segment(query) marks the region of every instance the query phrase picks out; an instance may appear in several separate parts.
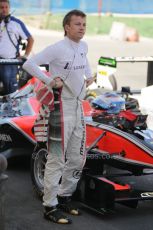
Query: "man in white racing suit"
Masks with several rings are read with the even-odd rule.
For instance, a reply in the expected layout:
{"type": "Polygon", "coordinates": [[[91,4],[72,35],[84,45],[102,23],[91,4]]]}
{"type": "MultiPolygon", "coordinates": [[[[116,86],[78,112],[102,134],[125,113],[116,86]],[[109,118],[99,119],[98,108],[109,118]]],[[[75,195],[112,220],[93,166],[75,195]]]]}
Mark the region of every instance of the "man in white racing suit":
{"type": "Polygon", "coordinates": [[[72,204],[71,197],[75,190],[86,159],[85,154],[85,142],[86,138],[85,133],[85,125],[81,101],[85,95],[86,87],[93,82],[92,74],[88,63],[87,56],[88,49],[86,44],[84,41],[80,41],[84,36],[86,28],[86,16],[82,11],[76,10],[72,10],[63,18],[63,26],[65,33],[65,38],[62,40],[46,48],[34,57],[30,58],[23,66],[24,69],[32,75],[36,76],[40,80],[51,90],[55,91],[54,97],[54,111],[51,111],[49,121],[50,125],[48,139],[48,153],[44,179],[44,191],[43,204],[45,208],[44,215],[45,218],[54,222],[64,224],[71,223],[71,220],[61,212],[61,210],[73,215],[79,215],[80,213],[79,209],[72,204]],[[40,70],[39,65],[44,64],[49,62],[51,77],[48,77],[40,70]]]}

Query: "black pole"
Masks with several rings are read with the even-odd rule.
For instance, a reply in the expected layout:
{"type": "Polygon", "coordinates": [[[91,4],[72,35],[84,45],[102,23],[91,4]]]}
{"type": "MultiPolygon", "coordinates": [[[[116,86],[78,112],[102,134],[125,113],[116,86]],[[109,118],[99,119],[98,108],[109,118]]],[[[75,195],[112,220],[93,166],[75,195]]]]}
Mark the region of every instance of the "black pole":
{"type": "Polygon", "coordinates": [[[152,61],[148,61],[148,65],[147,76],[147,86],[153,85],[153,62],[152,61]]]}

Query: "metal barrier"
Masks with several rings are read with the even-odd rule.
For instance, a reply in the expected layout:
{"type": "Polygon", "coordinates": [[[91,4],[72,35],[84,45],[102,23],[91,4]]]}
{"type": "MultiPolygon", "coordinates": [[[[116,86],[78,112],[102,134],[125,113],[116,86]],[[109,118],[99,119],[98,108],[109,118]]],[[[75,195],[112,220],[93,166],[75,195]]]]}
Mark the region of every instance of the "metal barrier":
{"type": "MultiPolygon", "coordinates": [[[[17,59],[4,59],[0,58],[0,65],[19,65],[19,66],[23,65],[23,63],[27,60],[17,59]]],[[[45,67],[48,72],[49,68],[49,64],[44,64],[42,65],[41,66],[41,67],[45,67]]]]}
{"type": "Polygon", "coordinates": [[[63,0],[56,1],[58,0],[32,0],[34,1],[28,0],[24,1],[18,0],[11,0],[11,7],[14,11],[15,9],[15,14],[26,15],[30,15],[44,13],[50,11],[56,13],[54,12],[60,13],[58,12],[68,11],[72,9],[80,9],[86,12],[91,13],[96,13],[97,11],[97,6],[101,4],[101,9],[102,13],[106,13],[109,12],[114,13],[143,14],[148,13],[152,14],[153,12],[153,7],[152,0],[130,0],[126,1],[114,0],[98,0],[94,1],[90,0],[75,0],[71,1],[63,0]]]}
{"type": "Polygon", "coordinates": [[[123,63],[127,62],[131,63],[140,62],[144,62],[148,63],[147,70],[147,77],[146,86],[148,86],[153,85],[153,56],[147,56],[149,57],[145,56],[147,57],[143,56],[145,57],[116,57],[116,61],[119,62],[125,62],[123,63]]]}
{"type": "Polygon", "coordinates": [[[147,77],[146,86],[148,86],[153,85],[153,56],[147,56],[149,57],[145,56],[147,57],[143,56],[145,57],[102,57],[105,58],[112,59],[116,59],[117,63],[120,62],[120,63],[123,62],[121,63],[130,62],[128,63],[132,62],[130,63],[142,62],[146,62],[148,64],[147,69],[147,77]]]}

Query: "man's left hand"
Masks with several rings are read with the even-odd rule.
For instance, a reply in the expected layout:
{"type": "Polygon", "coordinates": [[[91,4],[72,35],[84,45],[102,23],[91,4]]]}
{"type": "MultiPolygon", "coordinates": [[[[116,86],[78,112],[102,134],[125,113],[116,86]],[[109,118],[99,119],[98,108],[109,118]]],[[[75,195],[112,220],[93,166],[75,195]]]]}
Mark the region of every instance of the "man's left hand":
{"type": "Polygon", "coordinates": [[[89,78],[91,79],[87,79],[86,82],[86,87],[87,87],[93,83],[94,79],[95,78],[89,78]]]}

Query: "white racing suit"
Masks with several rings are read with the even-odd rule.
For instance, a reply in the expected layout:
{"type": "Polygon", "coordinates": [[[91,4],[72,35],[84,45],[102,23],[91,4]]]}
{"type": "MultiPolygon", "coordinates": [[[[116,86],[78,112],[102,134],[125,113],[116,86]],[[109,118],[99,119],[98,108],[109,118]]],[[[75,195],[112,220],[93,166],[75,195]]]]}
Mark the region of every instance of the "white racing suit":
{"type": "Polygon", "coordinates": [[[60,77],[63,81],[63,88],[54,94],[54,104],[55,110],[50,113],[49,122],[48,149],[48,153],[44,179],[44,189],[43,206],[53,206],[57,204],[57,195],[64,196],[71,196],[75,190],[85,162],[85,143],[86,139],[85,132],[85,125],[81,101],[85,95],[85,88],[86,88],[84,76],[87,78],[91,78],[92,76],[86,55],[87,53],[87,45],[83,42],[76,43],[65,37],[65,39],[57,43],[46,48],[46,49],[29,60],[23,65],[23,68],[30,73],[36,76],[47,85],[56,77],[60,77]],[[38,65],[48,63],[49,63],[52,80],[47,77],[39,70],[38,65]],[[61,184],[59,182],[61,178],[61,184]]]}
{"type": "Polygon", "coordinates": [[[85,162],[85,157],[84,153],[85,147],[85,125],[83,116],[82,105],[80,101],[73,100],[61,101],[59,99],[59,103],[55,103],[55,110],[51,112],[49,122],[49,138],[48,149],[49,153],[47,159],[44,181],[45,186],[44,189],[44,205],[51,205],[52,206],[57,204],[57,194],[63,196],[71,196],[75,189],[83,167],[85,162]],[[62,175],[62,180],[59,186],[59,181],[62,175]]]}

